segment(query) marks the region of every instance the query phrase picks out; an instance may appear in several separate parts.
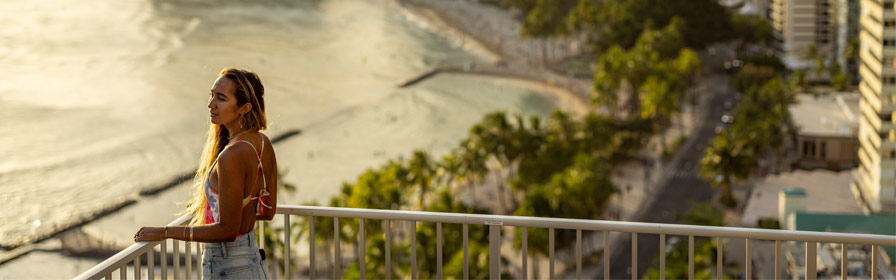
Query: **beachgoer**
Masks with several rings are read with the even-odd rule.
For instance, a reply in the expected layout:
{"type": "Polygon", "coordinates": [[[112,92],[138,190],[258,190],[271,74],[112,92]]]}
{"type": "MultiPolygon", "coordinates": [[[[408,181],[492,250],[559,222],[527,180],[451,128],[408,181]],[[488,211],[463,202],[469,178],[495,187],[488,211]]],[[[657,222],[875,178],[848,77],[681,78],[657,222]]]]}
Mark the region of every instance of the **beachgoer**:
{"type": "Polygon", "coordinates": [[[259,252],[254,229],[257,220],[271,220],[276,212],[277,184],[277,165],[274,151],[270,141],[261,131],[267,127],[264,100],[264,89],[259,78],[255,73],[240,69],[227,68],[222,70],[212,86],[208,104],[211,125],[196,175],[194,195],[185,212],[193,215],[189,226],[143,227],[134,236],[135,242],[164,240],[169,238],[187,241],[203,242],[202,271],[203,279],[265,279],[269,277],[263,250],[259,252]]]}

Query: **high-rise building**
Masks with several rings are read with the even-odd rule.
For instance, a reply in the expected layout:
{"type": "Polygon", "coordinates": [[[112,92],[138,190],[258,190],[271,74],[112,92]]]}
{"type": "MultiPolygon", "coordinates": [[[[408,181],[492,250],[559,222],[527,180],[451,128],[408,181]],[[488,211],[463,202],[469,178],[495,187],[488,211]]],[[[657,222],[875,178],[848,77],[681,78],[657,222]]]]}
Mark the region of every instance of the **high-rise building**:
{"type": "Polygon", "coordinates": [[[854,176],[853,187],[859,193],[871,212],[896,213],[896,124],[894,114],[896,107],[896,61],[896,10],[894,10],[894,0],[860,0],[860,49],[859,53],[860,59],[859,73],[862,80],[859,87],[862,97],[860,104],[861,115],[858,134],[860,145],[859,153],[860,165],[854,176]]]}
{"type": "Polygon", "coordinates": [[[860,0],[835,0],[835,4],[832,7],[832,13],[835,17],[835,43],[833,51],[833,56],[842,69],[852,78],[852,82],[858,82],[858,59],[852,59],[846,56],[846,50],[853,47],[857,52],[857,48],[859,29],[859,4],[860,0]]]}
{"type": "Polygon", "coordinates": [[[834,17],[831,13],[831,0],[773,0],[771,8],[771,18],[776,37],[776,50],[786,65],[790,68],[809,68],[814,61],[805,58],[806,48],[811,45],[815,45],[818,55],[826,60],[830,60],[834,43],[834,27],[833,23],[834,17]]]}

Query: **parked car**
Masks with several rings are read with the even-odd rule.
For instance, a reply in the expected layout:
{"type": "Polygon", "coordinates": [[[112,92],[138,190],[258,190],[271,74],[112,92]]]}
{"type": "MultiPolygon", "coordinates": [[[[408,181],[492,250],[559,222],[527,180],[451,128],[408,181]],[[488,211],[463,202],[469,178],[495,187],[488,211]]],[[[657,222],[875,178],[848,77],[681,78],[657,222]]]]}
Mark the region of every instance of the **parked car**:
{"type": "Polygon", "coordinates": [[[731,113],[725,113],[721,118],[722,123],[729,124],[733,123],[734,117],[731,113]]]}

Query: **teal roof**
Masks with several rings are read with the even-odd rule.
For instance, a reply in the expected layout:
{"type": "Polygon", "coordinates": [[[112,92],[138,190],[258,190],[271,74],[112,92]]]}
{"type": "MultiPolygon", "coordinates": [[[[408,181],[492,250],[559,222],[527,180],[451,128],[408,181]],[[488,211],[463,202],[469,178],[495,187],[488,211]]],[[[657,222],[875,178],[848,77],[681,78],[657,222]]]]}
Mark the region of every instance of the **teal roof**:
{"type": "MultiPolygon", "coordinates": [[[[795,230],[826,232],[859,233],[885,235],[896,235],[896,216],[888,215],[840,214],[795,212],[795,230]]],[[[896,247],[882,247],[893,260],[896,256],[896,247]]]]}
{"type": "Polygon", "coordinates": [[[787,189],[782,189],[781,192],[788,196],[791,195],[798,195],[805,196],[806,194],[804,189],[800,188],[785,188],[787,189]]]}

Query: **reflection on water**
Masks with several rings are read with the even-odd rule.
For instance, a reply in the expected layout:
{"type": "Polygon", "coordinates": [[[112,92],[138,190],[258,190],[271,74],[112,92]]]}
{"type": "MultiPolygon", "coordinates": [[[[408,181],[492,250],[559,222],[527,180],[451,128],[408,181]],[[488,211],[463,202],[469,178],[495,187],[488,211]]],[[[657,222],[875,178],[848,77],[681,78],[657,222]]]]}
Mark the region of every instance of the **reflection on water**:
{"type": "Polygon", "coordinates": [[[438,65],[489,61],[411,21],[390,2],[345,0],[311,1],[131,1],[97,0],[71,1],[28,0],[0,2],[0,14],[17,15],[0,18],[0,108],[0,201],[8,202],[0,215],[0,245],[10,245],[64,224],[76,222],[91,211],[133,195],[141,188],[158,184],[195,166],[207,126],[206,92],[220,69],[231,65],[258,71],[266,87],[271,136],[298,127],[303,133],[276,146],[280,166],[289,170],[286,180],[300,186],[299,197],[285,197],[283,203],[299,203],[314,199],[325,201],[338,190],[339,182],[352,179],[365,168],[420,147],[438,154],[447,152],[484,113],[497,109],[545,115],[556,106],[570,102],[525,85],[508,81],[464,76],[442,76],[408,89],[396,89],[395,84],[438,65]]]}

